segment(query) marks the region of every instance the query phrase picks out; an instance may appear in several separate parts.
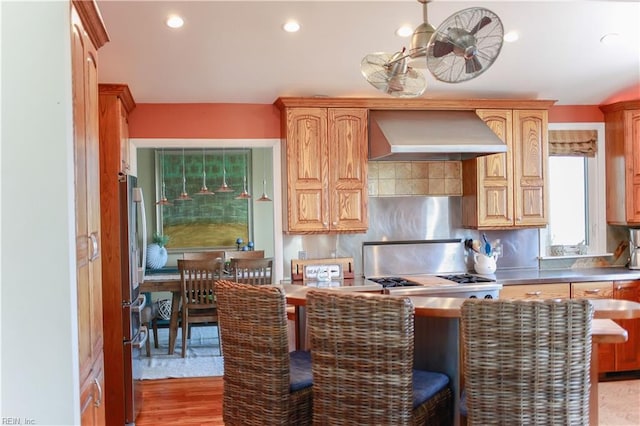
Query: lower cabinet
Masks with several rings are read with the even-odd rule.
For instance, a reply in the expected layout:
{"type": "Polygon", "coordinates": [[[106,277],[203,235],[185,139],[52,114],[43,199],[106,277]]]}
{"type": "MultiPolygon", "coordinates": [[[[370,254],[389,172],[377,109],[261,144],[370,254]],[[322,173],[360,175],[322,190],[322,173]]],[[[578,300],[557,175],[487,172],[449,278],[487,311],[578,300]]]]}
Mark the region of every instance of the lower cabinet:
{"type": "MultiPolygon", "coordinates": [[[[640,319],[630,319],[626,320],[616,320],[617,323],[628,332],[628,340],[625,344],[607,345],[614,346],[614,371],[618,372],[621,371],[640,370],[640,319]]],[[[613,298],[618,299],[640,302],[640,280],[634,280],[632,281],[614,281],[613,286],[613,298]]]]}
{"type": "MultiPolygon", "coordinates": [[[[589,282],[571,283],[571,298],[588,298],[590,299],[603,298],[613,299],[613,281],[600,281],[598,282],[589,282]]],[[[615,370],[615,344],[600,344],[598,347],[598,372],[603,373],[615,370]]]]}
{"type": "Polygon", "coordinates": [[[543,284],[510,285],[505,285],[500,291],[499,297],[502,299],[541,299],[570,298],[570,286],[566,283],[547,283],[543,284]]]}
{"type": "MultiPolygon", "coordinates": [[[[543,299],[566,298],[599,298],[629,300],[640,302],[640,280],[631,280],[629,281],[608,281],[536,284],[518,285],[504,285],[500,292],[500,299],[543,299]]],[[[640,370],[640,319],[616,320],[616,322],[628,332],[628,342],[619,344],[599,344],[598,357],[599,373],[618,372],[636,370],[640,370]]]]}

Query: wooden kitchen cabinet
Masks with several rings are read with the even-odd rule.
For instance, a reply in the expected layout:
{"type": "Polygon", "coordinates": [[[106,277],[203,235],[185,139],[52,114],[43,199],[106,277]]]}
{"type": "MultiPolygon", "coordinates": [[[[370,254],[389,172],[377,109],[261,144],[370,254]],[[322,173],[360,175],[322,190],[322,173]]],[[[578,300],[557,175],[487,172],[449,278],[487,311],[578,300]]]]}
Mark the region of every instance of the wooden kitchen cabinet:
{"type": "Polygon", "coordinates": [[[285,166],[283,180],[286,186],[285,208],[287,212],[286,216],[285,232],[297,233],[364,232],[368,229],[367,144],[367,110],[363,108],[284,108],[283,113],[283,132],[285,136],[283,153],[285,166]]]}
{"type": "Polygon", "coordinates": [[[77,307],[79,369],[80,411],[83,425],[105,425],[105,408],[103,403],[104,385],[102,295],[102,266],[101,249],[99,136],[98,117],[98,78],[97,49],[109,41],[97,7],[93,1],[73,1],[70,7],[74,136],[75,196],[77,307]]]}
{"type": "Polygon", "coordinates": [[[544,284],[506,285],[500,290],[499,299],[505,299],[558,299],[571,298],[570,287],[568,283],[546,283],[544,284]]]}
{"type": "MultiPolygon", "coordinates": [[[[598,281],[596,282],[577,282],[571,283],[571,298],[582,298],[593,299],[602,298],[609,299],[613,298],[613,281],[598,281]]],[[[601,373],[612,371],[615,369],[615,344],[598,344],[598,372],[601,373]]]]}
{"type": "MultiPolygon", "coordinates": [[[[616,320],[617,323],[628,332],[628,338],[627,342],[615,345],[615,371],[619,371],[640,370],[640,319],[629,319],[627,320],[616,320]]],[[[613,285],[613,295],[615,299],[619,299],[640,302],[640,280],[634,280],[630,281],[615,281],[613,285]]]]}
{"type": "Polygon", "coordinates": [[[507,152],[480,157],[463,161],[463,180],[462,221],[464,227],[479,229],[504,229],[518,227],[541,227],[546,225],[548,220],[548,197],[546,190],[548,149],[547,144],[547,135],[548,119],[546,110],[504,110],[480,109],[475,111],[503,141],[507,146],[507,152]]]}
{"type": "MultiPolygon", "coordinates": [[[[116,155],[120,173],[126,175],[131,174],[130,150],[128,126],[128,115],[135,107],[135,102],[127,85],[123,84],[99,84],[99,101],[100,139],[103,145],[113,145],[109,152],[116,155]]],[[[106,161],[113,161],[109,157],[106,161]]]]}
{"type": "Polygon", "coordinates": [[[635,100],[600,106],[605,118],[605,136],[606,140],[605,149],[606,179],[606,214],[608,223],[618,225],[640,225],[640,100],[635,100]]]}

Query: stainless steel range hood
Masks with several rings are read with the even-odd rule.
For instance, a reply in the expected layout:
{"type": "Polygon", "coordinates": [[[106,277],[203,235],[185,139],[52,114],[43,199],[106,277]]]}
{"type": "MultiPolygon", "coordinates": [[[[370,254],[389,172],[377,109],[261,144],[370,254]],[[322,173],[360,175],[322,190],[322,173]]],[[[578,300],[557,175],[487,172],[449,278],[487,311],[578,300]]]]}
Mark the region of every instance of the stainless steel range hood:
{"type": "Polygon", "coordinates": [[[406,161],[435,160],[462,160],[490,154],[506,152],[507,146],[473,111],[423,111],[371,110],[369,117],[369,160],[406,161]]]}

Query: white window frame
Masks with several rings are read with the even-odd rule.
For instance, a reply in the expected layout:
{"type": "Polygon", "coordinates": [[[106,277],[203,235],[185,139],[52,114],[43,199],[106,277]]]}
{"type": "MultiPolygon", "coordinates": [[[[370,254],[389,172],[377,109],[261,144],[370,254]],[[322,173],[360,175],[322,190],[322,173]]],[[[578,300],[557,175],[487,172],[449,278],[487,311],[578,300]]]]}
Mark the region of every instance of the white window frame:
{"type": "MultiPolygon", "coordinates": [[[[569,255],[564,257],[602,256],[611,254],[606,252],[606,235],[607,225],[606,221],[605,166],[605,123],[594,122],[590,123],[549,123],[548,130],[597,130],[597,151],[595,157],[587,157],[587,185],[589,189],[588,200],[588,221],[587,228],[589,244],[586,255],[569,255]]],[[[556,259],[562,256],[549,256],[547,252],[548,226],[539,230],[539,254],[541,259],[551,258],[556,259]]],[[[552,186],[552,181],[547,183],[552,186]]]]}

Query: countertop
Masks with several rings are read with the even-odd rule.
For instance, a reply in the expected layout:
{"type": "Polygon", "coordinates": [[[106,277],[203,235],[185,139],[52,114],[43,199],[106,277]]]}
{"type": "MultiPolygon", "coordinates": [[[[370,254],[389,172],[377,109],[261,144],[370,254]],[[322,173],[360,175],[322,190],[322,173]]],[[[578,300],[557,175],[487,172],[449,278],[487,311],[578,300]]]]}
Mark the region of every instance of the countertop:
{"type": "Polygon", "coordinates": [[[495,274],[495,278],[497,282],[503,285],[530,284],[573,282],[606,281],[614,281],[633,280],[640,279],[640,270],[632,270],[622,267],[603,267],[599,268],[552,269],[548,270],[528,269],[508,269],[502,270],[498,269],[495,274]]]}

